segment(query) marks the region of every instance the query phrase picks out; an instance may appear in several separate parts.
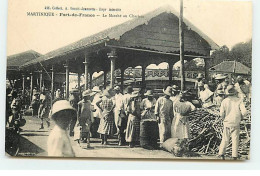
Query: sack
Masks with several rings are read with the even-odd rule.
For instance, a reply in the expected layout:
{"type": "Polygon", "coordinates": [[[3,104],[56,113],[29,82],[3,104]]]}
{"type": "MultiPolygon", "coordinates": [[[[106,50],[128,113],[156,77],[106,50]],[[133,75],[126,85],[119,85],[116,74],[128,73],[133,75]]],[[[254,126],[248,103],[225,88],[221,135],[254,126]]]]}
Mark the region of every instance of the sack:
{"type": "Polygon", "coordinates": [[[163,149],[164,149],[169,152],[173,154],[178,157],[184,156],[183,155],[186,150],[185,144],[183,140],[176,138],[171,138],[167,140],[162,144],[163,149]]]}

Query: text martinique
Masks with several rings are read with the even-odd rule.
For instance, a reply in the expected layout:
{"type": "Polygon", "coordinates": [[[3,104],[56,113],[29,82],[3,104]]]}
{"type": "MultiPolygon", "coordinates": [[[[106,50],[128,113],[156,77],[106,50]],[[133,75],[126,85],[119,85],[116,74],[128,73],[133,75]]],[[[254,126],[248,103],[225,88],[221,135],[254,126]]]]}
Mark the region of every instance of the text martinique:
{"type": "Polygon", "coordinates": [[[56,15],[52,12],[27,12],[27,16],[53,16],[56,15]]]}

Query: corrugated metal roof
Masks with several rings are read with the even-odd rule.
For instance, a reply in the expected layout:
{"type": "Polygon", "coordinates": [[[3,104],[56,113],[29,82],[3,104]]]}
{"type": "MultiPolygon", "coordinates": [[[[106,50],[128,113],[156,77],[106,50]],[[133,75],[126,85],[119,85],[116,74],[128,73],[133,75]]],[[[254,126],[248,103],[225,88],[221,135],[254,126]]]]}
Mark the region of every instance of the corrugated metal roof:
{"type": "MultiPolygon", "coordinates": [[[[27,62],[26,64],[22,65],[22,67],[24,67],[41,62],[67,54],[78,50],[84,48],[94,45],[97,43],[105,42],[111,40],[119,40],[122,35],[127,32],[135,28],[140,25],[145,24],[154,17],[158,16],[160,14],[165,12],[175,14],[173,15],[179,16],[179,13],[175,11],[172,7],[167,5],[159,8],[143,16],[143,18],[136,18],[134,19],[107,29],[103,31],[85,38],[66,46],[50,52],[34,61],[27,62]]],[[[201,31],[192,24],[186,19],[184,17],[184,22],[190,30],[192,30],[199,34],[205,41],[207,41],[211,49],[218,49],[219,47],[216,43],[201,31]]],[[[149,49],[149,46],[146,47],[149,49]]]]}
{"type": "Polygon", "coordinates": [[[247,74],[251,73],[251,69],[248,67],[237,61],[224,61],[219,64],[210,68],[210,71],[222,72],[229,73],[243,74],[247,74]]]}

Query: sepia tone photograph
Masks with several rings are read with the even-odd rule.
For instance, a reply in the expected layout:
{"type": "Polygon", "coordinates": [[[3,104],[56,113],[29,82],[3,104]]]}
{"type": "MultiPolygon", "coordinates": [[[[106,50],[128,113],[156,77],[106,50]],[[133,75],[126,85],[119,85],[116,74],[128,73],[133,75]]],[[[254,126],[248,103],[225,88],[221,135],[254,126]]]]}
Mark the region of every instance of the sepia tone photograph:
{"type": "Polygon", "coordinates": [[[250,160],[251,121],[252,30],[252,1],[210,0],[131,0],[127,1],[113,0],[92,1],[88,0],[73,1],[47,0],[8,0],[7,48],[5,136],[5,155],[12,157],[84,158],[135,159],[162,159],[167,160],[182,159],[205,160],[250,160]]]}

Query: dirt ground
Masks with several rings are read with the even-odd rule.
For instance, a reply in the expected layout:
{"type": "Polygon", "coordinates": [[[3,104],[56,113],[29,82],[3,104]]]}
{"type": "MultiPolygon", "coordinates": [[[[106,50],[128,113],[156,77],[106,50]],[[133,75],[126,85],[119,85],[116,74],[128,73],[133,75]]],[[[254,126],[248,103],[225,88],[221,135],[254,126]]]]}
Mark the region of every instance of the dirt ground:
{"type": "MultiPolygon", "coordinates": [[[[123,159],[121,158],[150,159],[165,159],[169,160],[174,159],[220,159],[216,156],[211,156],[196,154],[191,157],[176,157],[172,154],[166,151],[160,150],[150,150],[144,149],[140,147],[130,148],[127,146],[117,146],[117,139],[108,139],[109,145],[100,145],[100,139],[96,138],[91,138],[91,147],[87,148],[85,143],[81,143],[80,146],[71,136],[71,143],[77,157],[90,158],[117,158],[123,159]]],[[[47,140],[49,133],[53,126],[53,122],[51,122],[51,126],[48,130],[45,123],[45,129],[39,131],[40,123],[40,119],[36,118],[37,117],[26,116],[26,125],[22,129],[21,133],[20,144],[19,143],[20,148],[18,156],[37,157],[47,157],[47,140]]]]}

